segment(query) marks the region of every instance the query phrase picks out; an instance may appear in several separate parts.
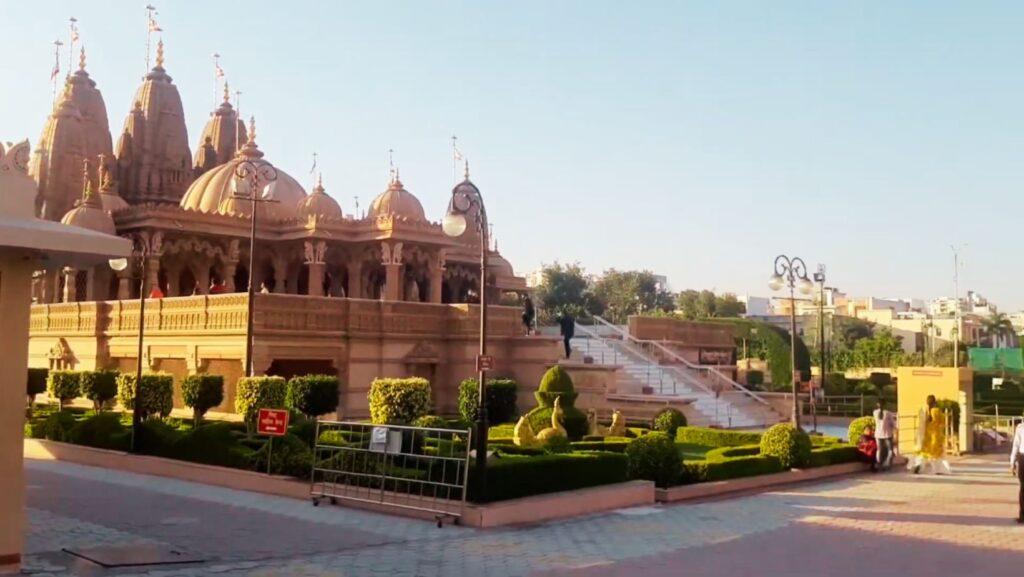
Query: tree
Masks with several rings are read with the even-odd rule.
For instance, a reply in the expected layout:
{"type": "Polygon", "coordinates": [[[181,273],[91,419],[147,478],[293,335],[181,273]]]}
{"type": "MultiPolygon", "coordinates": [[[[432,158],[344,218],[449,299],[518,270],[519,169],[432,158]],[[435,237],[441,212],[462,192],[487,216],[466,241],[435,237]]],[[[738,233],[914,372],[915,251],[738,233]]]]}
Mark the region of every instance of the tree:
{"type": "Polygon", "coordinates": [[[857,341],[853,349],[853,361],[858,368],[881,367],[895,367],[900,364],[904,356],[902,344],[902,337],[894,335],[889,328],[881,328],[872,338],[864,338],[857,341]]]}
{"type": "Polygon", "coordinates": [[[583,316],[586,312],[589,299],[588,290],[589,282],[582,267],[577,263],[563,265],[557,262],[551,265],[545,265],[542,269],[542,282],[536,287],[537,306],[540,312],[540,319],[541,323],[548,323],[563,313],[569,313],[576,317],[583,316]]]}
{"type": "Polygon", "coordinates": [[[738,300],[735,295],[728,293],[721,295],[715,295],[711,290],[704,290],[700,291],[689,289],[680,292],[676,298],[678,315],[685,319],[694,320],[713,318],[734,318],[739,317],[746,312],[745,304],[738,300]]]}
{"type": "Polygon", "coordinates": [[[603,310],[604,315],[609,321],[619,324],[624,323],[629,315],[658,311],[665,312],[671,311],[675,308],[672,296],[657,280],[650,271],[620,271],[610,268],[594,283],[592,291],[594,298],[603,310]]]}
{"type": "Polygon", "coordinates": [[[1005,313],[995,313],[982,321],[983,329],[987,337],[989,346],[993,348],[1000,346],[1005,346],[1004,337],[1014,334],[1014,329],[1011,321],[1005,313]]]}

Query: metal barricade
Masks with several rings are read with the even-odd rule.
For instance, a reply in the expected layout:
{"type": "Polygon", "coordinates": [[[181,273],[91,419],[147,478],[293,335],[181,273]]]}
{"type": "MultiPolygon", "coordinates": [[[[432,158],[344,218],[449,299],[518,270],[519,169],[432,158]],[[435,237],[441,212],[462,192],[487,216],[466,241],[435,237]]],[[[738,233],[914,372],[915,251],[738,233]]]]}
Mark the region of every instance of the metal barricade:
{"type": "Polygon", "coordinates": [[[445,518],[458,519],[462,514],[467,495],[471,434],[470,430],[430,428],[390,425],[377,425],[361,422],[342,422],[320,421],[317,428],[310,492],[314,506],[326,498],[333,504],[340,500],[365,503],[434,513],[439,526],[445,518]]]}

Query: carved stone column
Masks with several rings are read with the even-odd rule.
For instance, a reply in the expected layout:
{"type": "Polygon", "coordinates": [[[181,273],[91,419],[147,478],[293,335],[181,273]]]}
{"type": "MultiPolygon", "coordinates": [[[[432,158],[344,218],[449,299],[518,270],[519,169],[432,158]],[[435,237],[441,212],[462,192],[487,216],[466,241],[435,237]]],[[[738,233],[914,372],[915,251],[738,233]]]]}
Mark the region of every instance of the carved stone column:
{"type": "Polygon", "coordinates": [[[391,245],[387,243],[382,243],[382,263],[386,272],[383,300],[394,301],[402,300],[403,284],[402,243],[398,242],[391,245]]]}
{"type": "Polygon", "coordinates": [[[442,303],[442,290],[446,256],[444,251],[439,251],[435,258],[431,259],[428,270],[429,278],[429,302],[434,303],[442,303]]]}
{"type": "Polygon", "coordinates": [[[357,260],[347,262],[348,285],[346,293],[349,298],[363,298],[362,285],[362,262],[357,260]]]}
{"type": "Polygon", "coordinates": [[[227,253],[227,258],[224,264],[224,281],[226,293],[234,293],[237,289],[235,282],[235,277],[240,257],[239,242],[236,238],[229,242],[227,253]]]}
{"type": "Polygon", "coordinates": [[[77,275],[77,270],[70,267],[66,267],[63,270],[64,280],[63,302],[75,302],[77,299],[76,283],[77,275]]]}
{"type": "Polygon", "coordinates": [[[130,268],[117,273],[118,281],[118,287],[117,300],[129,300],[131,297],[131,285],[130,268]]]}
{"type": "Polygon", "coordinates": [[[282,257],[276,257],[272,259],[272,264],[274,272],[275,285],[272,292],[279,294],[283,294],[287,292],[287,263],[282,257]]]}
{"type": "Polygon", "coordinates": [[[198,268],[198,270],[194,270],[194,274],[196,281],[198,290],[196,290],[196,294],[200,294],[205,295],[209,294],[210,285],[211,283],[209,263],[203,261],[198,268]]]}
{"type": "Polygon", "coordinates": [[[308,294],[311,296],[324,296],[324,288],[326,264],[325,265],[326,242],[322,241],[310,242],[312,241],[305,241],[304,246],[304,260],[308,267],[308,294]]]}
{"type": "Polygon", "coordinates": [[[147,291],[147,298],[154,288],[159,286],[160,260],[160,256],[157,255],[147,257],[146,268],[146,280],[144,289],[147,291]]]}

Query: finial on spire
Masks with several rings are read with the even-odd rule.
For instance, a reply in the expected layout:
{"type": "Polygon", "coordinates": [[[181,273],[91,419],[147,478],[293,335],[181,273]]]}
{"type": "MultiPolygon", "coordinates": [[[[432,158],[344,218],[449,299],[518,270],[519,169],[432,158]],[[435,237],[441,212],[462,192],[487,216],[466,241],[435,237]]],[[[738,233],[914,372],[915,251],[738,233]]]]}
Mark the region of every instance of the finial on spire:
{"type": "Polygon", "coordinates": [[[93,193],[90,177],[90,162],[88,158],[83,160],[83,201],[87,201],[92,197],[93,193]]]}
{"type": "Polygon", "coordinates": [[[322,182],[322,172],[318,172],[317,185],[314,190],[323,194],[324,190],[322,182]]]}
{"type": "Polygon", "coordinates": [[[464,159],[464,177],[467,181],[469,178],[469,168],[468,159],[464,159]]]}
{"type": "Polygon", "coordinates": [[[86,54],[85,50],[84,45],[80,48],[79,70],[85,71],[86,65],[86,54]]]}
{"type": "Polygon", "coordinates": [[[228,82],[225,79],[223,90],[223,102],[229,104],[230,104],[230,94],[228,82]]]}
{"type": "Polygon", "coordinates": [[[156,58],[156,68],[163,68],[164,62],[164,44],[162,38],[158,40],[156,58]]]}
{"type": "Polygon", "coordinates": [[[250,118],[248,130],[248,143],[255,145],[256,129],[255,120],[254,115],[251,115],[250,118]]]}

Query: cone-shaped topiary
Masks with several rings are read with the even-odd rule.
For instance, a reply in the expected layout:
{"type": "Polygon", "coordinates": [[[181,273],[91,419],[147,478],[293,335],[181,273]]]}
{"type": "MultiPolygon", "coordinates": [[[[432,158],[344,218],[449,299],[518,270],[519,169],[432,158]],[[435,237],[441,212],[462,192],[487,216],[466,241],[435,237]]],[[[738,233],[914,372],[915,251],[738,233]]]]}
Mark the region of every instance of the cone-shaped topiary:
{"type": "Polygon", "coordinates": [[[556,398],[560,398],[560,405],[564,413],[563,426],[566,430],[569,440],[574,441],[581,439],[587,432],[588,428],[586,414],[573,406],[577,397],[571,377],[560,365],[555,365],[545,373],[535,394],[539,405],[526,415],[531,426],[536,432],[550,426],[552,409],[556,398]]]}

